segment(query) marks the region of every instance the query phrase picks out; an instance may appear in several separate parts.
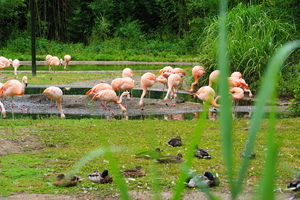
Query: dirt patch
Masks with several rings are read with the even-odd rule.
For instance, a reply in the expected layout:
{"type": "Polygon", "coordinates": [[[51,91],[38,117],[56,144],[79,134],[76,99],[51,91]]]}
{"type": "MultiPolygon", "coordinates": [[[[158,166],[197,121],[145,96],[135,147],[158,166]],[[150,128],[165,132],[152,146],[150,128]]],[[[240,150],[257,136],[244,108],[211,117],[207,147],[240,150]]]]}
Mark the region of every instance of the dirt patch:
{"type": "MultiPolygon", "coordinates": [[[[113,200],[117,200],[122,199],[120,194],[111,194],[104,197],[99,198],[98,196],[94,195],[88,195],[80,194],[69,196],[71,195],[66,195],[44,194],[36,194],[20,193],[12,196],[0,198],[2,200],[59,200],[68,200],[72,199],[73,200],[92,199],[113,200]]],[[[181,200],[208,200],[207,196],[202,191],[196,190],[186,190],[181,200]]],[[[132,200],[149,200],[153,199],[153,194],[149,191],[130,191],[129,194],[132,200]]],[[[221,197],[221,199],[226,200],[232,199],[229,191],[211,191],[211,193],[217,197],[221,197]]],[[[251,190],[247,189],[239,195],[238,200],[250,200],[254,198],[253,194],[252,194],[251,190]]],[[[160,199],[165,200],[172,199],[173,195],[172,191],[164,191],[160,193],[160,199]]],[[[290,198],[294,194],[290,193],[277,193],[275,200],[281,200],[290,198]]]]}

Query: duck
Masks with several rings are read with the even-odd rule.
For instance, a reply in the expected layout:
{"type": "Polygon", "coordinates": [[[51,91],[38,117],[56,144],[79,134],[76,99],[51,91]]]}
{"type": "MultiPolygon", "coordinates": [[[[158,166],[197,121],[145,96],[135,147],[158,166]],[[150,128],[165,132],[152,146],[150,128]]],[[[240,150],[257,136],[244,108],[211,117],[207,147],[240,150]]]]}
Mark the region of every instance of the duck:
{"type": "Polygon", "coordinates": [[[141,166],[137,166],[134,168],[126,169],[121,171],[125,177],[134,177],[132,178],[146,176],[146,172],[143,170],[141,166]]]}
{"type": "Polygon", "coordinates": [[[104,170],[102,173],[98,171],[95,171],[95,172],[88,175],[88,178],[92,181],[98,183],[109,183],[113,182],[113,181],[112,177],[108,174],[108,170],[104,170]]]}
{"type": "Polygon", "coordinates": [[[199,158],[210,159],[211,159],[211,155],[205,150],[201,148],[198,148],[197,144],[196,147],[196,148],[194,152],[194,156],[199,158]]]}
{"type": "Polygon", "coordinates": [[[57,180],[55,181],[54,185],[60,187],[68,187],[75,186],[79,183],[80,179],[79,177],[75,175],[70,175],[60,174],[57,176],[57,180]]]}
{"type": "Polygon", "coordinates": [[[161,152],[163,152],[163,150],[159,148],[156,148],[153,150],[146,151],[133,155],[135,158],[140,158],[151,159],[155,159],[161,156],[161,152]]]}
{"type": "Polygon", "coordinates": [[[300,172],[298,172],[293,178],[291,181],[289,181],[287,186],[288,190],[296,191],[300,191],[300,172]]]}
{"type": "Polygon", "coordinates": [[[158,158],[154,161],[161,163],[182,163],[184,161],[183,158],[182,154],[178,153],[176,156],[174,155],[163,156],[159,158],[158,158]]]}
{"type": "MultiPolygon", "coordinates": [[[[254,159],[256,156],[256,154],[253,150],[249,156],[250,159],[254,159]]],[[[245,151],[241,151],[240,154],[241,157],[245,157],[245,151]]]]}
{"type": "Polygon", "coordinates": [[[167,143],[168,146],[174,147],[178,146],[182,146],[182,141],[180,136],[176,136],[175,138],[171,138],[167,143]]]}
{"type": "Polygon", "coordinates": [[[188,178],[185,183],[187,186],[187,187],[192,188],[199,187],[197,188],[202,188],[204,187],[202,186],[211,187],[219,186],[220,182],[219,183],[219,178],[216,176],[212,176],[214,175],[210,172],[205,172],[204,174],[200,175],[192,176],[188,177],[188,178]]]}

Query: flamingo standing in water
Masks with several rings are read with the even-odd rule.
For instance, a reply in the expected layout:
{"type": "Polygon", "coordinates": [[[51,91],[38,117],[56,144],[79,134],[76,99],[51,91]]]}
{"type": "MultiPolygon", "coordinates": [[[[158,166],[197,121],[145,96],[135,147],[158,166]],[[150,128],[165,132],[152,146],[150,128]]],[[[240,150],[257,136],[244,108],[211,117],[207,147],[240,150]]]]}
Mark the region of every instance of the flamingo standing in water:
{"type": "Polygon", "coordinates": [[[201,100],[204,102],[208,101],[209,103],[215,107],[220,107],[220,105],[216,103],[216,102],[219,97],[219,96],[215,98],[214,99],[215,93],[215,91],[209,86],[204,86],[200,88],[194,95],[195,98],[196,96],[201,100]]]}
{"type": "Polygon", "coordinates": [[[194,89],[194,85],[198,84],[198,79],[203,76],[206,72],[205,73],[204,67],[200,66],[195,66],[194,68],[193,66],[192,73],[193,78],[194,76],[195,81],[191,84],[191,88],[189,92],[192,93],[193,93],[194,89]]]}
{"type": "Polygon", "coordinates": [[[129,100],[130,96],[129,90],[133,89],[134,87],[134,80],[129,77],[124,77],[126,78],[118,78],[114,79],[111,83],[112,89],[115,91],[121,91],[119,90],[127,91],[128,93],[127,97],[129,100]]]}
{"type": "Polygon", "coordinates": [[[67,66],[68,66],[71,59],[71,56],[69,55],[65,55],[64,58],[64,63],[65,61],[64,66],[64,70],[68,71],[67,70],[67,66]]]}
{"type": "Polygon", "coordinates": [[[62,105],[62,101],[63,93],[61,89],[55,86],[51,86],[47,88],[43,91],[43,94],[45,94],[51,99],[57,103],[57,107],[60,113],[61,117],[61,118],[65,118],[65,116],[63,112],[62,105]]]}
{"type": "Polygon", "coordinates": [[[17,59],[16,59],[12,61],[12,64],[14,68],[14,73],[16,79],[17,76],[17,70],[20,65],[20,61],[17,59]]]}
{"type": "Polygon", "coordinates": [[[14,120],[14,110],[13,112],[14,104],[14,96],[19,95],[23,95],[25,91],[25,87],[27,87],[27,83],[28,79],[25,75],[22,79],[22,82],[19,81],[15,79],[10,80],[5,83],[4,83],[2,87],[0,87],[0,96],[4,98],[7,96],[10,96],[12,99],[12,117],[14,120]]]}
{"type": "Polygon", "coordinates": [[[117,104],[121,109],[124,114],[126,112],[126,108],[121,105],[123,96],[129,94],[129,92],[123,92],[118,100],[118,97],[115,91],[111,90],[102,90],[100,91],[93,96],[92,100],[96,99],[94,98],[99,98],[101,100],[107,102],[105,103],[113,102],[117,104]]]}
{"type": "Polygon", "coordinates": [[[133,70],[129,68],[124,68],[122,72],[122,78],[130,77],[131,79],[133,76],[133,70]]]}
{"type": "Polygon", "coordinates": [[[113,90],[112,86],[109,84],[105,83],[101,83],[99,84],[98,84],[92,87],[92,89],[88,90],[86,93],[86,95],[92,94],[96,94],[98,92],[102,90],[113,90]]]}
{"type": "Polygon", "coordinates": [[[168,78],[168,90],[166,95],[164,99],[164,102],[167,102],[168,101],[168,97],[170,93],[170,97],[176,99],[177,95],[176,93],[176,89],[175,88],[177,87],[183,82],[181,76],[177,74],[171,74],[168,78]]]}
{"type": "Polygon", "coordinates": [[[143,91],[139,102],[139,106],[142,107],[143,107],[144,104],[143,101],[144,96],[146,95],[147,89],[152,87],[156,81],[156,76],[152,73],[148,72],[146,73],[141,76],[141,86],[143,91]]]}

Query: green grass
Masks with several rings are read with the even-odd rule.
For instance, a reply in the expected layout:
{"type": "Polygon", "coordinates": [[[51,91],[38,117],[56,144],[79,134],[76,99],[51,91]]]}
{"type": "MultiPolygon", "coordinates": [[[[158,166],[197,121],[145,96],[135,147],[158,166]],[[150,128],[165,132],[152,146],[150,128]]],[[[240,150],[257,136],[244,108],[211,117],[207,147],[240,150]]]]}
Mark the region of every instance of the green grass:
{"type": "MultiPolygon", "coordinates": [[[[108,169],[114,178],[118,169],[133,167],[140,164],[146,171],[148,176],[139,178],[135,181],[129,181],[126,185],[129,190],[153,191],[154,180],[158,181],[160,191],[173,190],[180,173],[180,165],[174,164],[157,164],[150,160],[133,158],[132,155],[139,152],[157,147],[163,149],[165,154],[176,154],[180,152],[186,157],[192,140],[192,136],[197,126],[198,121],[194,120],[188,121],[167,121],[157,120],[129,121],[88,119],[74,120],[44,119],[32,120],[27,118],[20,120],[0,120],[1,139],[8,139],[11,134],[15,136],[11,140],[17,141],[21,144],[25,141],[37,141],[41,143],[38,149],[32,150],[30,146],[21,153],[12,153],[1,157],[0,167],[1,187],[1,196],[5,196],[20,192],[37,193],[83,194],[84,190],[88,190],[90,194],[97,196],[118,193],[116,181],[109,185],[93,184],[86,175],[96,170],[108,169]],[[76,169],[77,173],[83,180],[78,186],[70,188],[58,188],[52,185],[59,173],[67,173],[74,168],[77,162],[92,151],[109,146],[113,152],[113,157],[116,161],[117,168],[111,169],[111,159],[108,152],[82,163],[80,168],[76,169]],[[166,146],[167,139],[179,135],[183,138],[183,146],[174,148],[166,146]],[[157,171],[158,180],[153,178],[153,165],[157,171]],[[82,188],[94,188],[91,190],[82,188]],[[100,194],[99,189],[103,190],[100,194]]],[[[295,158],[300,157],[299,152],[295,150],[300,141],[298,127],[300,118],[277,120],[276,129],[278,133],[273,138],[282,144],[279,152],[277,174],[275,184],[281,188],[286,188],[286,183],[293,175],[298,162],[295,158]]],[[[192,158],[190,167],[198,173],[209,171],[220,174],[221,183],[220,187],[212,189],[212,191],[222,191],[229,188],[223,157],[219,121],[201,121],[205,128],[203,134],[196,142],[199,146],[209,150],[213,157],[211,160],[203,160],[192,158]]],[[[261,176],[265,155],[268,121],[263,119],[261,128],[258,133],[255,148],[258,157],[250,161],[249,168],[246,174],[245,187],[252,187],[259,183],[261,176]]],[[[242,159],[239,156],[239,152],[244,149],[244,145],[247,138],[247,133],[244,129],[249,126],[249,120],[240,119],[233,122],[232,142],[233,148],[232,156],[236,163],[241,163],[242,159]]],[[[238,167],[233,168],[235,172],[238,167]]]]}

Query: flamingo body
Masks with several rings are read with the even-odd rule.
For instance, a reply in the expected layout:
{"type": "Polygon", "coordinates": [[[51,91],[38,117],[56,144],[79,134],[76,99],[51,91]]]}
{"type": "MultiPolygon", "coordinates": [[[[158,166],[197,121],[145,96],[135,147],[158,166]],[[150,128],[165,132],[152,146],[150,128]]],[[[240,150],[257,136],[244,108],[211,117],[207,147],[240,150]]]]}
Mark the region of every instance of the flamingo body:
{"type": "Polygon", "coordinates": [[[47,88],[43,91],[43,94],[45,94],[51,99],[57,103],[57,106],[59,111],[61,115],[61,118],[65,118],[65,116],[62,109],[62,101],[63,93],[61,89],[55,86],[51,86],[47,88]]]}
{"type": "Polygon", "coordinates": [[[194,85],[198,84],[198,82],[199,78],[203,76],[206,72],[205,73],[204,67],[200,66],[195,66],[194,68],[193,66],[192,72],[192,76],[193,76],[195,80],[191,85],[190,93],[194,93],[193,92],[194,85]]]}
{"type": "Polygon", "coordinates": [[[216,100],[218,97],[215,99],[214,100],[215,92],[210,86],[204,86],[202,87],[196,92],[194,96],[196,96],[201,100],[205,102],[207,101],[211,103],[212,105],[216,107],[220,107],[220,105],[216,103],[216,100]]]}
{"type": "Polygon", "coordinates": [[[133,76],[133,70],[129,68],[125,68],[124,70],[123,68],[122,74],[122,78],[128,77],[132,78],[133,76]]]}
{"type": "Polygon", "coordinates": [[[64,58],[65,63],[64,66],[64,70],[67,70],[67,66],[68,66],[71,59],[71,56],[69,55],[65,55],[64,58]]]}
{"type": "Polygon", "coordinates": [[[209,76],[209,86],[212,87],[217,83],[219,77],[220,71],[221,70],[214,70],[209,76]]]}
{"type": "Polygon", "coordinates": [[[242,88],[238,87],[234,87],[229,90],[229,91],[234,99],[238,100],[242,100],[244,97],[244,90],[242,88]]]}
{"type": "Polygon", "coordinates": [[[12,64],[14,68],[14,73],[16,79],[17,73],[17,69],[18,69],[20,65],[20,61],[17,59],[16,59],[12,61],[12,64]]]}
{"type": "Polygon", "coordinates": [[[11,66],[10,65],[12,62],[12,60],[10,59],[5,58],[7,57],[0,56],[0,69],[6,68],[11,66]]]}
{"type": "Polygon", "coordinates": [[[175,74],[171,74],[168,79],[168,90],[166,95],[164,99],[165,102],[168,101],[168,96],[171,92],[173,93],[169,96],[176,98],[177,97],[175,88],[177,87],[183,82],[181,77],[179,76],[181,75],[175,74]]]}
{"type": "Polygon", "coordinates": [[[86,92],[86,95],[92,94],[96,94],[98,92],[102,90],[113,90],[112,86],[106,83],[101,83],[99,84],[98,84],[92,87],[92,89],[90,89],[90,90],[86,92]]]}
{"type": "Polygon", "coordinates": [[[147,89],[152,87],[156,81],[156,76],[152,73],[148,72],[144,74],[143,74],[141,78],[141,86],[143,91],[139,102],[139,106],[142,107],[143,105],[143,99],[146,94],[147,90],[147,89]]]}
{"type": "Polygon", "coordinates": [[[185,75],[186,77],[186,72],[181,68],[174,68],[173,73],[176,74],[178,74],[182,79],[185,75]]]}
{"type": "Polygon", "coordinates": [[[123,96],[129,94],[129,92],[123,92],[121,96],[120,95],[120,99],[118,99],[118,97],[115,91],[111,90],[102,90],[100,91],[93,96],[92,100],[96,99],[94,98],[99,98],[101,100],[107,102],[105,103],[113,102],[117,104],[121,109],[123,113],[126,112],[126,108],[121,105],[123,96]]]}

